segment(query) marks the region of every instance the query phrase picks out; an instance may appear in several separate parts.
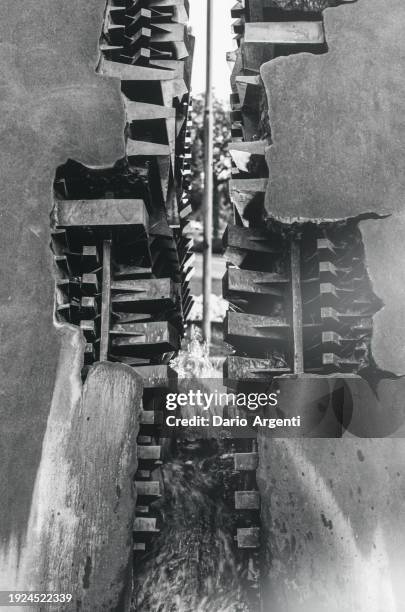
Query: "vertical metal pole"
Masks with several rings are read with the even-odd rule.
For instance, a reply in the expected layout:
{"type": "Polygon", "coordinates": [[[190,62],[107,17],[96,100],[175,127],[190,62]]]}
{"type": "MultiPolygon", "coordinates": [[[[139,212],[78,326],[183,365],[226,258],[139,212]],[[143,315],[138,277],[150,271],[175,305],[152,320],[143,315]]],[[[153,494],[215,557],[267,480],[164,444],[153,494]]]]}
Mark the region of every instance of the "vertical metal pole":
{"type": "Polygon", "coordinates": [[[303,308],[302,299],[301,276],[301,262],[300,243],[293,238],[291,241],[291,271],[292,293],[292,311],[293,331],[294,353],[294,373],[299,375],[304,373],[304,361],[303,338],[303,308]]]}
{"type": "Polygon", "coordinates": [[[111,313],[111,240],[104,240],[103,245],[103,267],[102,290],[101,317],[100,346],[100,361],[107,361],[109,352],[110,321],[111,313]]]}
{"type": "Polygon", "coordinates": [[[211,339],[211,318],[210,305],[212,278],[212,222],[213,200],[213,123],[214,119],[213,114],[213,57],[212,53],[213,49],[213,4],[214,0],[207,0],[207,52],[206,75],[206,88],[204,122],[204,171],[205,175],[204,188],[204,211],[203,256],[203,337],[209,347],[211,339]]]}

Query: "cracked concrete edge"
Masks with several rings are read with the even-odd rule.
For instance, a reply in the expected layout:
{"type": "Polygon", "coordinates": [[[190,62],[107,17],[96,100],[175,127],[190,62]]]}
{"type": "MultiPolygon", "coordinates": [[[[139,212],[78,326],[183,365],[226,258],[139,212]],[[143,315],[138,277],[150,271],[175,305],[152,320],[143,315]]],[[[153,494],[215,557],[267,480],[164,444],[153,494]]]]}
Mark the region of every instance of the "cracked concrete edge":
{"type": "Polygon", "coordinates": [[[274,144],[267,156],[271,170],[267,201],[268,210],[278,218],[295,216],[295,209],[305,218],[325,216],[329,218],[342,218],[369,210],[389,214],[400,209],[401,193],[403,196],[401,129],[399,117],[403,115],[403,81],[401,77],[401,62],[404,52],[403,40],[397,32],[405,8],[399,0],[392,0],[389,10],[375,0],[359,0],[349,5],[324,10],[324,19],[329,48],[328,52],[321,55],[298,54],[268,62],[262,66],[261,73],[266,86],[269,99],[274,144]]]}
{"type": "Polygon", "coordinates": [[[104,12],[104,0],[90,0],[85,5],[79,0],[62,1],[57,4],[46,1],[25,6],[23,20],[19,3],[5,3],[0,10],[0,28],[1,48],[0,71],[4,77],[4,94],[0,103],[0,127],[3,143],[0,161],[2,183],[0,259],[4,282],[0,291],[2,304],[3,322],[7,335],[1,347],[2,406],[0,414],[5,425],[1,439],[2,467],[0,471],[1,501],[0,582],[6,589],[17,582],[21,550],[25,542],[34,486],[39,467],[56,377],[56,365],[64,349],[60,337],[68,338],[68,359],[83,359],[82,342],[74,341],[79,332],[72,325],[56,323],[54,317],[54,281],[52,255],[49,245],[53,203],[52,188],[56,168],[72,157],[91,167],[108,167],[124,154],[124,118],[119,83],[95,73],[99,52],[98,44],[104,12]]]}
{"type": "Polygon", "coordinates": [[[137,439],[143,387],[142,378],[129,366],[107,362],[94,364],[85,382],[81,383],[81,360],[77,351],[73,357],[69,345],[82,343],[78,329],[72,336],[62,329],[62,357],[59,364],[57,380],[42,451],[41,462],[38,470],[26,540],[20,556],[18,588],[24,589],[74,593],[74,600],[82,600],[83,611],[98,608],[118,609],[118,603],[123,596],[129,602],[131,584],[132,548],[132,524],[136,493],[131,482],[137,467],[137,439]],[[91,579],[87,572],[90,559],[91,579]]]}
{"type": "Polygon", "coordinates": [[[378,224],[373,220],[362,220],[359,224],[359,229],[361,233],[365,252],[365,262],[369,277],[375,293],[383,302],[383,307],[374,317],[374,323],[372,341],[372,353],[377,366],[384,371],[391,372],[399,376],[405,375],[405,328],[404,324],[405,292],[405,211],[401,214],[394,214],[384,219],[379,219],[378,224]]]}
{"type": "MultiPolygon", "coordinates": [[[[269,116],[272,133],[272,144],[266,148],[266,161],[269,167],[269,180],[265,200],[268,217],[288,226],[310,223],[320,224],[356,220],[363,237],[367,271],[375,294],[383,301],[383,308],[372,317],[374,325],[371,348],[373,358],[378,369],[387,373],[392,373],[399,376],[405,374],[405,330],[402,334],[403,310],[400,305],[404,303],[402,289],[405,285],[404,268],[401,264],[404,260],[404,252],[401,232],[403,228],[403,215],[395,214],[389,218],[389,212],[383,210],[382,215],[372,211],[374,203],[370,203],[370,211],[365,210],[361,213],[326,216],[284,215],[272,210],[272,168],[271,163],[272,153],[278,142],[277,123],[269,116]],[[383,223],[375,224],[376,219],[383,223]]],[[[272,75],[273,66],[277,64],[281,70],[283,65],[287,66],[293,62],[298,62],[297,57],[304,57],[308,65],[320,64],[324,59],[329,52],[319,56],[307,53],[277,58],[267,62],[261,66],[260,73],[268,101],[269,115],[271,115],[272,75]]],[[[350,5],[326,8],[323,12],[327,44],[333,47],[339,37],[339,31],[335,24],[336,16],[340,16],[340,12],[353,10],[356,3],[350,5]]]]}

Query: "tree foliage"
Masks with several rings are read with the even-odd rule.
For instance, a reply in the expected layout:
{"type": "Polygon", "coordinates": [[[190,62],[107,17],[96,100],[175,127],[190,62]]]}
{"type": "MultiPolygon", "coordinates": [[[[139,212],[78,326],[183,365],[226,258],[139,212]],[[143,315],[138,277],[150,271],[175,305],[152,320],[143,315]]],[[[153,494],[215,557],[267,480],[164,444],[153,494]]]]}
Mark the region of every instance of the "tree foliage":
{"type": "MultiPolygon", "coordinates": [[[[231,210],[231,206],[229,194],[229,180],[231,176],[231,161],[228,146],[231,141],[231,126],[228,106],[218,99],[214,99],[214,183],[213,224],[214,238],[219,238],[222,234],[228,221],[231,210]]],[[[192,124],[192,178],[191,201],[194,213],[194,219],[201,221],[202,217],[202,211],[204,176],[204,101],[202,97],[196,97],[193,101],[192,124]]]]}

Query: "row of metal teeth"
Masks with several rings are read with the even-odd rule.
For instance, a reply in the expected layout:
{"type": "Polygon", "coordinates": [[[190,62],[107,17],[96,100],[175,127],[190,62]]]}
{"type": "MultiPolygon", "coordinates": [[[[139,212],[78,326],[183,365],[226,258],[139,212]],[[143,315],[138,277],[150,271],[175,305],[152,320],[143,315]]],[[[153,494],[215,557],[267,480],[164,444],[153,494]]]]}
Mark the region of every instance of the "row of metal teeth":
{"type": "MultiPolygon", "coordinates": [[[[153,502],[157,501],[162,495],[162,486],[159,471],[163,458],[163,450],[159,442],[160,429],[163,421],[162,400],[165,392],[175,389],[177,385],[177,375],[169,366],[153,366],[144,379],[144,388],[143,409],[141,413],[137,452],[138,456],[138,469],[135,479],[135,489],[137,497],[136,514],[134,525],[134,554],[138,556],[146,552],[151,543],[152,537],[160,531],[153,507],[153,502]]],[[[144,376],[146,367],[136,368],[137,372],[144,376]]]]}
{"type": "Polygon", "coordinates": [[[107,59],[133,64],[148,66],[151,61],[163,59],[174,60],[180,60],[188,57],[189,47],[186,25],[188,18],[188,12],[185,4],[174,2],[170,5],[158,0],[137,0],[124,3],[110,0],[107,9],[102,38],[100,46],[102,52],[107,59]]]}
{"type": "Polygon", "coordinates": [[[224,295],[233,305],[226,321],[225,338],[237,348],[238,355],[229,358],[225,366],[225,377],[232,379],[256,379],[297,371],[293,357],[297,338],[301,335],[303,369],[307,372],[328,373],[336,371],[352,371],[361,368],[366,360],[371,332],[372,316],[378,308],[372,297],[361,252],[358,247],[355,229],[324,227],[317,231],[308,226],[297,235],[288,237],[281,227],[266,231],[264,200],[268,182],[268,169],[265,159],[266,148],[271,144],[271,128],[267,116],[267,99],[260,76],[260,68],[264,61],[301,50],[303,44],[323,46],[324,36],[315,41],[310,34],[318,28],[323,34],[322,15],[304,9],[300,11],[283,10],[260,0],[251,0],[247,7],[240,1],[232,8],[237,37],[238,49],[230,55],[232,67],[231,115],[233,123],[233,141],[229,147],[233,165],[233,176],[229,187],[234,208],[235,226],[229,226],[223,240],[230,267],[224,280],[224,295]],[[294,317],[294,310],[300,310],[300,317],[294,317]],[[299,304],[293,303],[298,293],[299,304]]]}
{"type": "Polygon", "coordinates": [[[262,64],[278,57],[304,51],[316,54],[321,54],[327,51],[322,13],[308,10],[304,3],[302,9],[290,10],[277,7],[276,2],[266,3],[261,0],[250,0],[247,7],[243,1],[236,3],[231,12],[234,19],[233,28],[238,49],[228,53],[228,62],[233,73],[232,82],[231,106],[232,136],[235,141],[248,143],[246,151],[253,145],[253,141],[269,135],[270,129],[265,109],[267,102],[260,76],[260,68],[262,64]]]}
{"type": "MultiPolygon", "coordinates": [[[[229,226],[224,237],[225,253],[230,264],[223,282],[224,297],[233,305],[225,321],[225,339],[236,348],[238,355],[227,358],[226,379],[255,379],[294,372],[294,313],[291,259],[291,246],[295,241],[255,229],[233,226],[229,226]],[[272,363],[266,360],[271,353],[272,363]]],[[[362,255],[355,255],[356,232],[354,228],[341,230],[352,244],[350,249],[345,242],[339,250],[339,243],[326,238],[312,237],[313,230],[309,228],[309,235],[304,231],[298,243],[293,247],[298,249],[301,264],[294,274],[300,290],[300,312],[304,370],[309,373],[354,372],[365,366],[368,360],[372,329],[372,319],[379,306],[370,288],[362,255]],[[347,260],[338,265],[339,252],[344,252],[347,260]]]]}
{"type": "MultiPolygon", "coordinates": [[[[239,512],[243,515],[244,511],[254,515],[260,511],[260,497],[256,485],[255,475],[258,464],[258,455],[255,440],[252,443],[253,452],[234,452],[234,470],[240,473],[240,481],[249,487],[244,490],[239,490],[235,491],[235,510],[239,512]]],[[[258,549],[260,545],[260,528],[256,526],[242,526],[237,528],[236,539],[238,548],[243,549],[258,549]]]]}
{"type": "MultiPolygon", "coordinates": [[[[228,62],[232,71],[231,117],[232,141],[229,146],[233,166],[230,190],[235,222],[227,227],[223,240],[228,269],[223,281],[223,295],[231,303],[224,325],[224,339],[235,348],[235,354],[227,358],[224,365],[224,383],[232,390],[247,390],[252,383],[264,383],[268,387],[272,379],[279,376],[356,372],[367,364],[372,327],[372,316],[379,306],[375,301],[367,279],[362,250],[355,226],[317,226],[309,224],[299,228],[287,228],[266,219],[265,196],[268,187],[269,171],[265,156],[272,139],[266,92],[260,76],[261,65],[277,57],[300,52],[323,53],[327,51],[322,14],[305,11],[285,11],[261,0],[251,0],[246,4],[239,2],[232,9],[237,50],[228,54],[228,62]]],[[[237,529],[236,540],[239,548],[251,550],[251,563],[260,545],[260,498],[253,475],[249,480],[240,479],[243,487],[235,492],[235,509],[242,515],[242,526],[237,529]],[[257,524],[243,525],[244,513],[250,522],[256,515],[257,524]]],[[[235,468],[242,475],[250,470],[255,474],[258,460],[256,441],[251,440],[251,452],[234,453],[235,468]]],[[[237,440],[235,449],[246,448],[246,441],[237,440]]]]}
{"type": "Polygon", "coordinates": [[[192,40],[185,29],[188,13],[187,0],[163,0],[128,2],[120,1],[108,2],[102,36],[99,73],[120,79],[122,97],[126,111],[125,157],[110,168],[100,170],[89,168],[71,160],[59,169],[56,176],[52,244],[58,273],[56,307],[56,316],[81,328],[86,340],[83,379],[94,362],[104,360],[119,362],[134,368],[144,381],[144,394],[138,442],[138,469],[134,484],[137,496],[136,516],[134,526],[134,550],[137,554],[146,550],[151,536],[158,531],[152,503],[161,495],[159,469],[163,456],[159,442],[162,417],[161,404],[164,391],[175,388],[177,377],[168,364],[180,345],[186,321],[192,306],[189,284],[193,271],[192,240],[187,218],[191,211],[189,196],[191,186],[190,89],[192,40]]]}

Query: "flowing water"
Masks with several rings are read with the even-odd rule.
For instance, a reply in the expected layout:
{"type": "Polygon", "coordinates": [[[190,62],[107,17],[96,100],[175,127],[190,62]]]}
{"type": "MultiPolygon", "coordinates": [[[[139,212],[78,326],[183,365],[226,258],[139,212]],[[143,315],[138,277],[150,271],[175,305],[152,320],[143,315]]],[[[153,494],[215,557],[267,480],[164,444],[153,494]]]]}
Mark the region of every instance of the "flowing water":
{"type": "MultiPolygon", "coordinates": [[[[235,518],[232,506],[233,496],[232,480],[236,476],[232,471],[232,465],[225,466],[216,452],[212,456],[177,459],[165,464],[161,470],[164,484],[164,497],[155,506],[161,531],[154,539],[149,553],[142,558],[141,565],[136,572],[135,604],[138,611],[159,612],[251,612],[246,593],[248,584],[246,561],[237,549],[233,538],[235,531],[235,518]]],[[[199,451],[207,453],[208,449],[194,446],[193,455],[199,451]]],[[[210,443],[204,442],[203,447],[210,443]]]]}
{"type": "MultiPolygon", "coordinates": [[[[160,533],[154,536],[146,554],[135,559],[135,581],[134,608],[139,612],[257,612],[259,608],[254,604],[257,587],[257,577],[246,552],[238,550],[234,539],[238,517],[234,508],[234,493],[240,477],[234,470],[232,455],[229,451],[233,441],[217,439],[192,440],[172,439],[163,466],[155,471],[154,478],[160,477],[162,483],[163,495],[153,506],[153,514],[158,517],[160,533]]],[[[181,351],[174,364],[180,376],[200,378],[218,376],[209,359],[206,348],[195,333],[185,351],[181,351]]]]}

